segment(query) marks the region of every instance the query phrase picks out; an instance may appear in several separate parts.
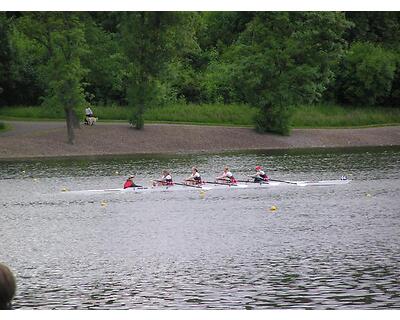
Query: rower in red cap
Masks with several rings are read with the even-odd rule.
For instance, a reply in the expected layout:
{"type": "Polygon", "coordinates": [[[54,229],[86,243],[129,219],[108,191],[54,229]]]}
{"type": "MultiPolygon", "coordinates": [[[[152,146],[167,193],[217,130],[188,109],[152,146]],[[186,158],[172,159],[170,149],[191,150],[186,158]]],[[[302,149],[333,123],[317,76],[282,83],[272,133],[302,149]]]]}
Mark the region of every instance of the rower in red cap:
{"type": "Polygon", "coordinates": [[[265,172],[263,171],[261,166],[255,166],[256,174],[252,176],[254,178],[254,182],[268,182],[269,180],[269,178],[265,172]]]}
{"type": "Polygon", "coordinates": [[[133,181],[134,177],[135,177],[134,175],[130,175],[124,184],[123,188],[125,189],[130,188],[141,187],[143,186],[136,185],[133,181]]]}

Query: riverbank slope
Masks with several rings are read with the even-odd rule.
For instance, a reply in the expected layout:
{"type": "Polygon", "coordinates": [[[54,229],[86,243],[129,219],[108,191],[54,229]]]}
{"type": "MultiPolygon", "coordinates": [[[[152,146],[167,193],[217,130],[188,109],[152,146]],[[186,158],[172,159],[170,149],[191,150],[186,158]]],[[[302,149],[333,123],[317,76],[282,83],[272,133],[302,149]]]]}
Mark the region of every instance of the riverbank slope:
{"type": "Polygon", "coordinates": [[[258,134],[252,128],[159,124],[147,124],[143,130],[131,129],[127,123],[100,123],[91,127],[84,126],[80,129],[75,130],[76,138],[75,146],[67,144],[67,136],[65,122],[5,121],[12,126],[12,130],[0,133],[0,159],[34,158],[47,157],[112,155],[156,153],[183,153],[212,152],[238,150],[261,150],[278,149],[340,147],[375,146],[387,146],[400,145],[400,126],[351,129],[294,129],[291,136],[286,137],[273,134],[258,134]]]}

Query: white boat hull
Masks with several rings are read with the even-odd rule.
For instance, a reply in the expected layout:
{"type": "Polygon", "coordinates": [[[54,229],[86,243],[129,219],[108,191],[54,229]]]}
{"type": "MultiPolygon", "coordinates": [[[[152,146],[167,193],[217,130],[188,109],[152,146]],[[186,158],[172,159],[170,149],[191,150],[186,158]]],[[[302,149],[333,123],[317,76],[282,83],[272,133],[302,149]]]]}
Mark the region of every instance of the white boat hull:
{"type": "Polygon", "coordinates": [[[145,187],[129,188],[125,189],[121,188],[88,190],[68,191],[68,193],[133,193],[162,192],[189,191],[199,191],[218,190],[223,189],[227,190],[240,189],[252,189],[267,188],[279,186],[292,186],[296,187],[317,186],[327,186],[348,184],[351,180],[323,180],[321,181],[287,181],[283,182],[279,181],[271,181],[268,183],[238,183],[237,185],[209,184],[205,184],[197,187],[193,186],[187,186],[179,185],[167,186],[145,187]]]}

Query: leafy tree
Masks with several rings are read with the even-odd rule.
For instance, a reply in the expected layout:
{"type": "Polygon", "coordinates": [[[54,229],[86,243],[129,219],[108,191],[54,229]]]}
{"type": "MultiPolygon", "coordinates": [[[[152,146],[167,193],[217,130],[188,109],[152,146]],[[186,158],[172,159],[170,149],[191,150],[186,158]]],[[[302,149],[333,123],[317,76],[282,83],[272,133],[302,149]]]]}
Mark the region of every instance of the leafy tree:
{"type": "Polygon", "coordinates": [[[400,54],[396,54],[397,60],[397,65],[395,74],[392,83],[390,93],[383,99],[382,104],[389,106],[396,107],[400,107],[400,54]]]}
{"type": "Polygon", "coordinates": [[[252,20],[255,14],[254,12],[206,12],[202,14],[202,25],[198,36],[201,47],[205,50],[217,50],[221,52],[236,42],[239,36],[246,28],[246,24],[252,20]]]}
{"type": "Polygon", "coordinates": [[[290,107],[299,103],[311,103],[318,100],[332,78],[331,66],[336,62],[342,51],[343,45],[342,34],[348,25],[343,14],[326,12],[322,13],[281,12],[277,13],[257,13],[253,19],[246,25],[246,30],[241,33],[238,41],[223,54],[223,61],[229,65],[230,82],[235,89],[240,100],[261,107],[256,126],[260,131],[270,131],[285,134],[289,133],[290,107]]]}
{"type": "Polygon", "coordinates": [[[9,32],[8,28],[9,22],[5,14],[0,12],[0,106],[7,104],[8,100],[8,96],[10,89],[11,82],[10,75],[11,52],[9,42],[9,32]]]}
{"type": "Polygon", "coordinates": [[[153,104],[157,104],[157,97],[159,94],[160,83],[159,76],[168,61],[175,55],[178,48],[178,43],[181,50],[185,48],[192,40],[191,33],[192,29],[187,27],[187,22],[190,22],[190,15],[180,13],[168,12],[131,12],[123,14],[121,21],[120,29],[122,45],[129,63],[128,68],[128,80],[127,95],[128,105],[132,108],[133,112],[129,122],[138,129],[142,129],[144,125],[143,115],[146,108],[153,104]]]}
{"type": "Polygon", "coordinates": [[[115,103],[122,104],[126,104],[124,81],[127,75],[125,66],[127,62],[115,33],[107,31],[89,15],[85,15],[82,19],[84,24],[85,36],[88,48],[84,53],[80,61],[88,71],[84,78],[86,85],[87,98],[91,103],[107,105],[115,103]]]}
{"type": "Polygon", "coordinates": [[[76,122],[74,109],[77,107],[84,107],[86,103],[84,96],[84,92],[81,81],[86,72],[81,63],[81,57],[86,51],[86,44],[83,25],[80,20],[78,14],[74,13],[60,13],[33,13],[27,14],[19,19],[18,27],[26,36],[36,46],[38,51],[47,62],[44,64],[40,65],[39,71],[43,82],[47,84],[45,97],[43,103],[49,108],[63,108],[65,112],[67,125],[68,137],[68,142],[73,145],[75,138],[73,129],[76,122]]]}
{"type": "Polygon", "coordinates": [[[364,104],[369,106],[377,103],[385,97],[389,95],[395,75],[396,69],[396,64],[398,59],[392,51],[383,48],[376,44],[365,42],[366,43],[357,42],[352,45],[344,58],[341,73],[339,79],[339,96],[343,102],[360,105],[364,104]]]}
{"type": "Polygon", "coordinates": [[[345,12],[346,17],[352,24],[345,34],[345,38],[351,43],[356,42],[368,42],[380,44],[381,46],[394,49],[400,49],[400,13],[395,11],[391,12],[345,12]]]}

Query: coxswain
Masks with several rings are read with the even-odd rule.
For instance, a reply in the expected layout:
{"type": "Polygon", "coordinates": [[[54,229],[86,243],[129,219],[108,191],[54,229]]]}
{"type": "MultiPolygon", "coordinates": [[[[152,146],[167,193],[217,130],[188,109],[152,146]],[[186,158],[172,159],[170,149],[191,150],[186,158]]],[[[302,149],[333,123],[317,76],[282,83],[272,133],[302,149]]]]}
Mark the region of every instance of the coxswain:
{"type": "Polygon", "coordinates": [[[195,167],[193,167],[192,170],[192,172],[189,178],[185,179],[186,184],[187,183],[194,184],[201,184],[202,182],[202,180],[197,168],[195,167]]]}
{"type": "Polygon", "coordinates": [[[133,181],[133,180],[135,177],[134,175],[130,175],[124,184],[124,189],[129,188],[140,187],[142,186],[136,185],[133,181]]]}
{"type": "Polygon", "coordinates": [[[171,174],[166,169],[165,171],[164,169],[163,174],[160,180],[153,181],[153,186],[159,185],[164,186],[172,186],[173,184],[173,182],[171,174]]]}
{"type": "Polygon", "coordinates": [[[228,167],[225,167],[223,172],[221,176],[217,177],[216,180],[221,180],[225,182],[231,183],[232,184],[236,184],[237,182],[233,175],[230,171],[228,167]]]}
{"type": "Polygon", "coordinates": [[[256,174],[252,176],[254,178],[254,182],[268,182],[269,180],[269,178],[266,173],[261,169],[264,169],[260,166],[255,166],[256,174]]]}

